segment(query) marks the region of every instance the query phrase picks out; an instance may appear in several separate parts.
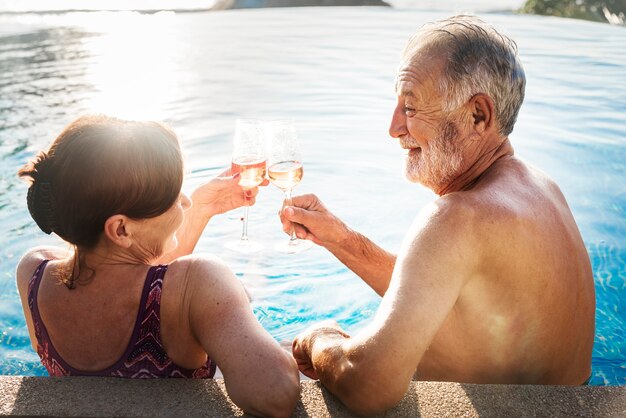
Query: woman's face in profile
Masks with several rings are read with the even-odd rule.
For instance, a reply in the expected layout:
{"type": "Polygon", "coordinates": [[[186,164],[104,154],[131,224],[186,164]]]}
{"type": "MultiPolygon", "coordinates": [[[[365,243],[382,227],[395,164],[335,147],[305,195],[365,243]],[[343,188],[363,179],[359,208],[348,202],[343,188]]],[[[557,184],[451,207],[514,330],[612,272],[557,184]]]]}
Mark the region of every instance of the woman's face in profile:
{"type": "Polygon", "coordinates": [[[184,220],[184,212],[191,207],[191,201],[182,191],[174,204],[164,213],[156,217],[143,220],[141,229],[136,237],[137,247],[149,258],[156,258],[175,249],[178,244],[176,233],[180,228],[184,220]]]}

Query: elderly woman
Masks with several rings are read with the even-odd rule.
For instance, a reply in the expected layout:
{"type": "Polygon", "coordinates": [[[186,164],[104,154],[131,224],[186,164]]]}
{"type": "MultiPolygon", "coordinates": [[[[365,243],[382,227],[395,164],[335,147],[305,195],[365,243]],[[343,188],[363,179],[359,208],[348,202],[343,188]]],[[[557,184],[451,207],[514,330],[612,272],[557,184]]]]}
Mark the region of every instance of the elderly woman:
{"type": "Polygon", "coordinates": [[[37,225],[48,235],[53,232],[73,247],[73,251],[54,248],[33,248],[24,255],[17,268],[17,282],[32,343],[51,376],[112,376],[134,378],[173,377],[212,378],[218,363],[223,374],[229,397],[245,411],[257,415],[286,416],[291,413],[299,395],[299,379],[295,362],[261,326],[252,313],[246,293],[231,270],[218,259],[190,255],[202,231],[212,216],[254,201],[257,189],[245,191],[238,186],[238,175],[219,177],[197,188],[189,198],[181,192],[183,177],[183,162],[177,137],[170,129],[156,122],[126,121],[105,116],[86,116],[78,119],[65,128],[47,152],[40,152],[35,159],[20,170],[19,175],[31,182],[28,192],[28,208],[37,225]]]}

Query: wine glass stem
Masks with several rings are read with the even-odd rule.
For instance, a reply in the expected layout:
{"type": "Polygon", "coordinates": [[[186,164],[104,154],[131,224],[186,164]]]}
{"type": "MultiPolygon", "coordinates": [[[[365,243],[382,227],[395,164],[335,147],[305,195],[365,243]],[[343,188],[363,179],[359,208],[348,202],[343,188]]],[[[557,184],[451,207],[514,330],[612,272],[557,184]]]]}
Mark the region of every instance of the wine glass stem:
{"type": "MultiPolygon", "coordinates": [[[[292,206],[293,204],[291,194],[293,189],[289,188],[284,191],[287,206],[292,206]]],[[[295,227],[292,222],[291,228],[289,244],[295,244],[298,238],[297,238],[296,234],[295,227]]]]}
{"type": "Polygon", "coordinates": [[[248,219],[248,214],[249,206],[245,205],[244,206],[243,225],[242,235],[241,237],[241,241],[247,241],[248,239],[247,233],[248,219]]]}

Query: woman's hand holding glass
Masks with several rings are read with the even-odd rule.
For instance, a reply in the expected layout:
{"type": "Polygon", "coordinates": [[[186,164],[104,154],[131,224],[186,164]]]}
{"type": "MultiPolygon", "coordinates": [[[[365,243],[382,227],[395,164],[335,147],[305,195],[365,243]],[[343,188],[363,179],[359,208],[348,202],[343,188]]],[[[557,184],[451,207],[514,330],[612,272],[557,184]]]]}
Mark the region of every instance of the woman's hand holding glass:
{"type": "MultiPolygon", "coordinates": [[[[250,188],[243,188],[240,184],[240,173],[231,174],[231,167],[221,173],[216,177],[201,185],[192,192],[191,197],[194,206],[201,210],[203,214],[209,218],[218,214],[222,214],[245,205],[250,206],[255,204],[256,197],[259,191],[258,187],[250,188]]],[[[265,186],[269,184],[269,180],[265,179],[258,186],[265,186]]]]}

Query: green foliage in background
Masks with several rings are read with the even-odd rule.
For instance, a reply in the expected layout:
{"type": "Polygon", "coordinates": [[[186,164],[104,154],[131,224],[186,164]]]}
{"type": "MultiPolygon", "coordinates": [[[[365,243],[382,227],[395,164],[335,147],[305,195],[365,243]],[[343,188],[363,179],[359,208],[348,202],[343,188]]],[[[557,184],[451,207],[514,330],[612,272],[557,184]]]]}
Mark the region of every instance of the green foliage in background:
{"type": "Polygon", "coordinates": [[[520,11],[525,13],[556,16],[591,20],[596,21],[608,22],[605,10],[614,15],[612,23],[624,24],[624,17],[626,14],[626,0],[527,0],[525,4],[520,11]]]}

